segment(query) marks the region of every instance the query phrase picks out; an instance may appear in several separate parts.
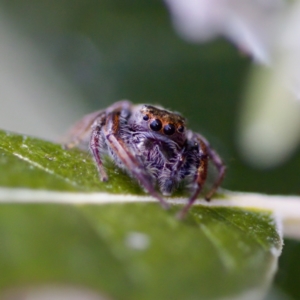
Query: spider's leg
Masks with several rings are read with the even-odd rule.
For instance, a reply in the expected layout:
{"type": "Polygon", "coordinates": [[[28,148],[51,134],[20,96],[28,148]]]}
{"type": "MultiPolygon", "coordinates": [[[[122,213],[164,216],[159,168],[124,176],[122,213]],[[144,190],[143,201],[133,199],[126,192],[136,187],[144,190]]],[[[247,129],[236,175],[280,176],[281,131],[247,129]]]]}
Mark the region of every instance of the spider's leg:
{"type": "Polygon", "coordinates": [[[131,104],[129,101],[124,100],[113,104],[105,110],[96,112],[89,115],[83,118],[81,122],[85,120],[89,125],[91,129],[89,144],[90,151],[91,151],[97,166],[99,176],[101,181],[107,181],[108,177],[103,165],[101,157],[101,148],[102,130],[106,122],[107,118],[106,116],[111,114],[114,111],[119,111],[122,109],[130,110],[131,104]],[[94,122],[91,127],[90,121],[93,120],[94,122]]]}
{"type": "Polygon", "coordinates": [[[210,201],[211,198],[215,193],[218,188],[221,184],[223,180],[225,175],[226,167],[222,160],[215,150],[214,149],[210,147],[210,145],[206,139],[201,136],[202,135],[197,134],[198,138],[199,138],[205,143],[207,150],[208,155],[211,160],[215,166],[218,172],[218,176],[212,187],[205,197],[205,200],[210,201]]]}
{"type": "Polygon", "coordinates": [[[61,141],[66,149],[70,149],[75,147],[85,142],[87,147],[92,128],[92,125],[98,118],[105,117],[105,112],[104,110],[100,110],[89,114],[84,116],[84,117],[72,126],[64,137],[62,137],[61,141]]]}
{"type": "Polygon", "coordinates": [[[207,175],[208,161],[207,149],[206,145],[202,139],[201,139],[197,136],[196,140],[199,144],[199,150],[200,162],[199,167],[198,167],[194,178],[192,182],[196,184],[196,187],[193,193],[189,199],[188,202],[177,215],[178,220],[179,219],[183,219],[190,208],[196,200],[198,196],[201,191],[204,184],[206,180],[207,175]]]}
{"type": "Polygon", "coordinates": [[[168,209],[169,205],[155,189],[152,183],[150,176],[146,172],[142,165],[140,167],[137,157],[132,154],[125,143],[118,134],[119,130],[120,118],[120,111],[116,110],[108,115],[105,127],[103,129],[107,142],[110,148],[117,157],[121,160],[124,165],[131,173],[137,180],[139,180],[146,190],[154,197],[158,199],[163,208],[168,209]]]}
{"type": "Polygon", "coordinates": [[[101,180],[103,181],[107,181],[108,179],[108,177],[104,169],[101,158],[100,148],[101,130],[101,126],[103,125],[95,124],[92,129],[92,131],[90,139],[90,151],[91,151],[97,166],[98,172],[101,180]]]}
{"type": "Polygon", "coordinates": [[[101,119],[105,119],[105,116],[115,110],[121,107],[131,107],[132,103],[126,100],[122,100],[113,104],[109,107],[107,109],[103,110],[96,111],[86,115],[80,120],[73,125],[69,130],[66,135],[61,138],[59,142],[63,144],[66,149],[70,149],[83,144],[87,149],[89,139],[92,129],[92,125],[96,123],[101,123],[101,119]]]}

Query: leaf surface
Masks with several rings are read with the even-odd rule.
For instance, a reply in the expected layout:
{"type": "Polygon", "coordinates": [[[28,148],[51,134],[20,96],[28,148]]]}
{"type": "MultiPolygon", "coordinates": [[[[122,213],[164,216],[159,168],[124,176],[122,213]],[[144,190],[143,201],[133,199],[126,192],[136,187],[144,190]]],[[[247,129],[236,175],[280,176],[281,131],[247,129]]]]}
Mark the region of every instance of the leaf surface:
{"type": "MultiPolygon", "coordinates": [[[[40,199],[39,203],[29,204],[3,203],[0,207],[0,286],[2,290],[14,286],[37,286],[43,284],[54,283],[87,287],[114,299],[260,299],[264,294],[274,274],[282,245],[282,240],[274,220],[269,212],[240,209],[241,208],[194,206],[185,221],[178,221],[174,216],[180,205],[173,205],[171,211],[165,211],[156,203],[138,201],[134,203],[112,203],[107,204],[61,205],[45,203],[40,199]]],[[[120,194],[135,195],[144,194],[139,186],[124,173],[110,164],[107,168],[110,179],[108,183],[100,183],[93,161],[89,155],[76,150],[66,151],[59,145],[28,137],[0,132],[0,185],[13,191],[23,188],[34,191],[40,189],[47,191],[75,192],[83,192],[87,195],[92,191],[120,194]]]]}

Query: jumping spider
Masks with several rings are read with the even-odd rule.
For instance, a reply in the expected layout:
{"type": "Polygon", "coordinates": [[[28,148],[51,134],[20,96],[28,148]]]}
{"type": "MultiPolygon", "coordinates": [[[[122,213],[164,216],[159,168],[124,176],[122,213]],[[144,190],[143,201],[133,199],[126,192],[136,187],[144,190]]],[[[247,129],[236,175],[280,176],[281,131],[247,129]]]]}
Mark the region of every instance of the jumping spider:
{"type": "Polygon", "coordinates": [[[179,213],[179,218],[183,218],[198,196],[206,180],[209,158],[213,162],[218,172],[218,177],[205,198],[208,202],[221,183],[225,173],[225,167],[221,159],[204,137],[187,129],[185,119],[178,113],[167,111],[161,107],[148,105],[134,105],[126,100],[115,103],[104,110],[97,111],[83,117],[70,131],[71,141],[66,147],[71,148],[82,143],[88,138],[90,150],[97,166],[101,181],[107,181],[108,177],[102,163],[102,154],[108,154],[119,168],[124,169],[142,185],[149,194],[158,199],[163,208],[167,209],[169,206],[162,196],[170,196],[182,180],[191,188],[191,195],[187,203],[179,213]],[[158,184],[161,194],[154,188],[158,184]]]}

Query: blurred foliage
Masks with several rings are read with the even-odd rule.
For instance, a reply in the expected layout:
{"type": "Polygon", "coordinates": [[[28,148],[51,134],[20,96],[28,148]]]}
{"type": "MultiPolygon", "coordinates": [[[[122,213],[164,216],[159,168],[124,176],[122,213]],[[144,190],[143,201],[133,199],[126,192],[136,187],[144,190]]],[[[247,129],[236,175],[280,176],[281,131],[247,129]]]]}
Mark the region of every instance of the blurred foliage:
{"type": "MultiPolygon", "coordinates": [[[[40,50],[47,54],[48,59],[78,88],[78,92],[85,96],[87,112],[105,107],[116,100],[127,98],[137,103],[143,102],[156,103],[181,112],[188,118],[190,127],[204,134],[223,157],[229,169],[223,186],[229,189],[270,193],[293,194],[300,194],[299,181],[300,154],[295,155],[288,163],[274,170],[259,171],[244,164],[237,153],[235,144],[237,117],[239,113],[239,105],[247,79],[250,60],[241,54],[227,42],[220,40],[204,45],[189,44],[177,37],[173,30],[166,10],[162,1],[133,0],[129,1],[115,0],[40,1],[0,0],[0,7],[16,24],[20,31],[38,46],[40,50]]],[[[300,292],[298,281],[300,270],[294,262],[300,260],[295,250],[300,243],[288,241],[281,258],[279,272],[275,284],[292,297],[298,300],[300,292]],[[293,252],[292,258],[288,255],[293,252]]],[[[76,114],[76,103],[74,103],[74,114],[76,114]]],[[[55,113],[52,120],[55,122],[55,113]]]]}

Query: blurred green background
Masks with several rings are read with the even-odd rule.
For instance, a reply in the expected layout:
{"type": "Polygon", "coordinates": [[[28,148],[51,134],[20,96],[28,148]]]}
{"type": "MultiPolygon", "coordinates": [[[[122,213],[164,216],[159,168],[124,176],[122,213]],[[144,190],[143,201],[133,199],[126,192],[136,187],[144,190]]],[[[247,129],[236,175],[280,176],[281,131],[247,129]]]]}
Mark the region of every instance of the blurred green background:
{"type": "MultiPolygon", "coordinates": [[[[0,12],[13,27],[15,32],[34,48],[72,89],[74,93],[80,95],[81,102],[66,96],[66,103],[58,102],[49,110],[41,98],[35,103],[44,119],[53,124],[62,121],[60,127],[56,126],[52,133],[44,132],[44,138],[57,137],[82,115],[91,111],[103,108],[120,99],[129,99],[135,103],[153,103],[181,112],[188,120],[190,128],[204,134],[224,159],[228,167],[227,175],[223,186],[231,190],[278,194],[300,194],[299,178],[300,158],[299,151],[282,166],[268,170],[259,170],[243,162],[236,146],[236,140],[239,112],[252,63],[250,58],[246,57],[227,41],[219,39],[206,44],[190,44],[180,38],[173,29],[168,12],[161,0],[133,0],[129,1],[115,0],[84,0],[39,1],[1,0],[0,5],[0,12]],[[61,107],[65,107],[66,117],[61,112],[61,107]]],[[[300,242],[286,240],[278,274],[274,286],[293,299],[300,299],[300,242]]],[[[21,124],[13,128],[2,119],[1,127],[29,134],[37,134],[28,130],[21,124]]],[[[10,99],[1,93],[0,105],[6,107],[10,99]]],[[[18,110],[26,109],[27,104],[21,98],[15,100],[19,103],[18,110]]],[[[35,116],[21,115],[20,120],[26,120],[35,116]]],[[[13,82],[13,88],[18,89],[18,82],[13,82]]],[[[32,72],[39,66],[31,64],[32,72]]],[[[12,111],[17,111],[13,106],[12,111]]]]}

